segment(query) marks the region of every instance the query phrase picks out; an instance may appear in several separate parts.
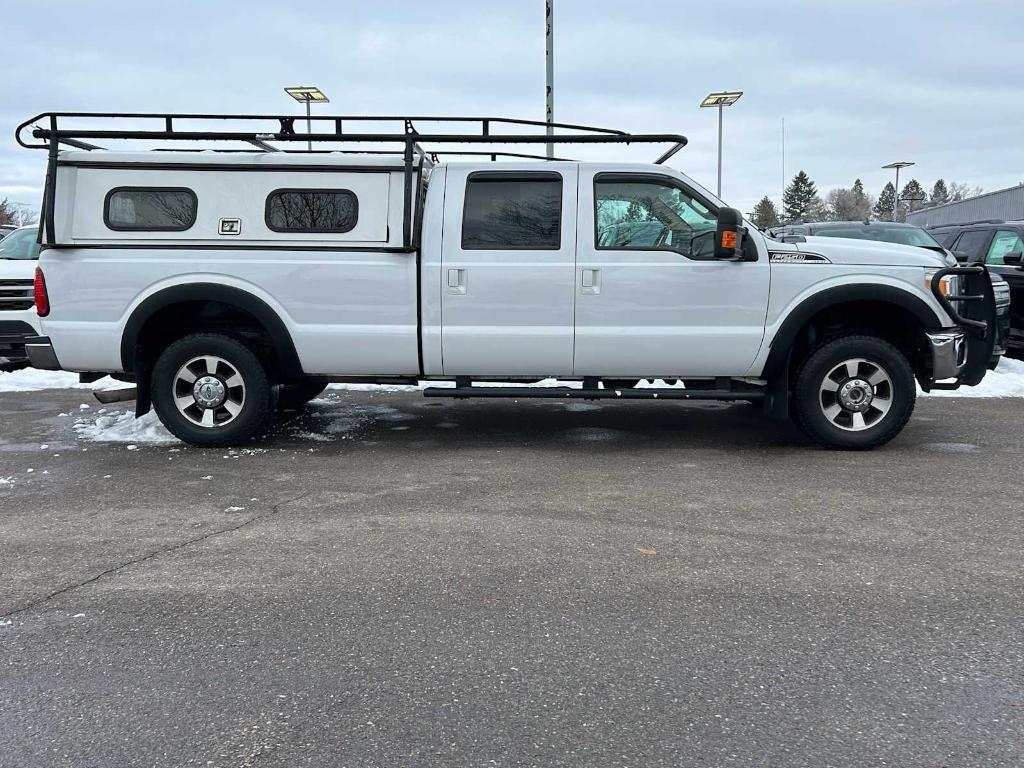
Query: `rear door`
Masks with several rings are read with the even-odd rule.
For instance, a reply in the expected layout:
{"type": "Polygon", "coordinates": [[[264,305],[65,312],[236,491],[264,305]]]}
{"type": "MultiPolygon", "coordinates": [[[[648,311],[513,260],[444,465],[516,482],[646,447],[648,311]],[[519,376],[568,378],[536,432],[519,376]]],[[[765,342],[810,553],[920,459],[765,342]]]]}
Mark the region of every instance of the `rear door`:
{"type": "Polygon", "coordinates": [[[544,170],[520,170],[482,171],[448,166],[443,229],[441,282],[442,366],[445,375],[544,376],[570,375],[572,371],[574,326],[574,278],[576,245],[577,166],[573,164],[546,165],[544,170]]]}

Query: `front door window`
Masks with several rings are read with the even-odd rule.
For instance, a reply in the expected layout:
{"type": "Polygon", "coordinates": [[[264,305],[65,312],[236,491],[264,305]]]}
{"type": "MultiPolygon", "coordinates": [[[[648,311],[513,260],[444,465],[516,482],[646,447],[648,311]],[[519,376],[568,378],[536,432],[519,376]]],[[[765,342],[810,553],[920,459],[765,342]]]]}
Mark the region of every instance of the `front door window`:
{"type": "Polygon", "coordinates": [[[712,260],[717,216],[707,205],[677,185],[658,181],[605,181],[599,179],[595,184],[596,245],[598,249],[673,250],[688,258],[700,260],[712,260]]]}

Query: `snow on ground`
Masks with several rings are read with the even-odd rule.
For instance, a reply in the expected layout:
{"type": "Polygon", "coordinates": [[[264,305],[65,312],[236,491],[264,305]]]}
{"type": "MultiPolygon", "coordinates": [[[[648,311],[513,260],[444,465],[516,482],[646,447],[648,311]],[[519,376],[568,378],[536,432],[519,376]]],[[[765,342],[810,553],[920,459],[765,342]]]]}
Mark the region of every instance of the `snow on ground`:
{"type": "Polygon", "coordinates": [[[136,419],[132,410],[118,413],[99,414],[96,418],[78,418],[73,426],[80,439],[95,442],[129,443],[129,450],[133,449],[135,444],[141,443],[150,444],[163,444],[180,442],[160,423],[155,412],[151,411],[143,416],[136,419]]]}
{"type": "Polygon", "coordinates": [[[962,387],[958,390],[934,391],[926,395],[922,392],[918,393],[926,396],[945,397],[970,397],[991,398],[1024,397],[1024,360],[1020,360],[1004,357],[994,371],[989,371],[983,381],[977,387],[962,387]]]}
{"type": "Polygon", "coordinates": [[[0,372],[0,392],[18,392],[57,389],[73,389],[102,390],[119,387],[126,387],[130,385],[105,377],[93,383],[80,384],[78,374],[64,371],[49,371],[27,368],[18,371],[10,372],[0,372]]]}
{"type": "MultiPolygon", "coordinates": [[[[306,418],[283,428],[283,436],[312,441],[329,441],[350,439],[378,422],[388,423],[390,429],[405,429],[401,423],[416,418],[391,406],[359,404],[321,398],[306,418]]],[[[160,423],[153,411],[137,420],[131,410],[108,411],[103,407],[90,414],[91,405],[83,403],[78,407],[73,428],[82,441],[127,444],[130,451],[140,444],[158,445],[179,443],[160,423]]],[[[0,392],[24,392],[57,389],[100,390],[127,386],[108,377],[89,384],[79,384],[77,374],[25,369],[11,373],[0,373],[0,392]]],[[[1003,359],[995,371],[990,371],[980,386],[948,391],[937,391],[925,396],[999,398],[1024,396],[1024,360],[1003,359]]],[[[422,382],[414,385],[331,384],[329,390],[385,393],[416,392],[428,386],[451,387],[453,382],[422,382]]],[[[480,383],[481,386],[563,386],[579,388],[581,383],[547,379],[531,384],[480,383]]],[[[564,409],[582,412],[601,409],[599,405],[577,402],[562,403],[564,409]]],[[[575,436],[583,440],[606,440],[614,437],[603,432],[586,432],[575,436]]],[[[639,386],[668,386],[661,379],[654,382],[643,382],[639,386]]],[[[14,478],[0,477],[0,485],[10,485],[14,478]]],[[[458,425],[445,423],[437,426],[452,428],[458,425]]],[[[71,417],[70,412],[60,416],[71,417]]]]}

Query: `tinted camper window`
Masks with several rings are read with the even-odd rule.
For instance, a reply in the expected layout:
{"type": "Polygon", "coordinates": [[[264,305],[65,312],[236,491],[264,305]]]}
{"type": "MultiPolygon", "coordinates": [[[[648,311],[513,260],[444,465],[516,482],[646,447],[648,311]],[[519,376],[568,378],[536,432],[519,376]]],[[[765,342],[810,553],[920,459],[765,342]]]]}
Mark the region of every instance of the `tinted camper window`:
{"type": "Polygon", "coordinates": [[[269,194],[266,201],[265,218],[267,227],[276,232],[311,233],[346,233],[355,228],[358,217],[358,199],[351,190],[307,189],[278,189],[269,194]]]}
{"type": "Polygon", "coordinates": [[[465,250],[551,249],[556,251],[560,246],[560,231],[562,196],[562,180],[560,175],[553,173],[519,174],[488,173],[470,174],[466,187],[461,248],[465,250]]]}
{"type": "Polygon", "coordinates": [[[109,229],[120,231],[186,231],[195,223],[197,212],[197,196],[190,188],[118,187],[107,193],[104,204],[104,222],[109,229]]]}

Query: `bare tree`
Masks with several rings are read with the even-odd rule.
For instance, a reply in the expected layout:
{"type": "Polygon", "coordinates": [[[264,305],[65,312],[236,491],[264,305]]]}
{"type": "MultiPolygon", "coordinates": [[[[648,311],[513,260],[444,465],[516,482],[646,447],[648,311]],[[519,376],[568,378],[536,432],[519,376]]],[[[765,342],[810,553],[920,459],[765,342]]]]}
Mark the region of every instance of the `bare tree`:
{"type": "Polygon", "coordinates": [[[29,226],[38,223],[38,214],[37,210],[27,204],[15,203],[14,205],[17,210],[18,226],[29,226]]]}
{"type": "Polygon", "coordinates": [[[864,191],[858,180],[853,189],[839,188],[830,191],[825,202],[829,210],[829,215],[832,220],[843,221],[866,220],[870,217],[871,211],[874,201],[864,191]]]}
{"type": "Polygon", "coordinates": [[[972,187],[965,183],[951,181],[948,186],[948,193],[949,201],[956,202],[977,196],[983,193],[982,187],[978,186],[972,187]]]}
{"type": "Polygon", "coordinates": [[[8,199],[4,198],[0,203],[0,225],[16,226],[18,222],[18,211],[15,204],[10,203],[8,199]]]}

